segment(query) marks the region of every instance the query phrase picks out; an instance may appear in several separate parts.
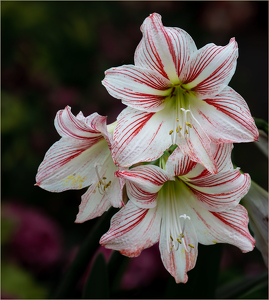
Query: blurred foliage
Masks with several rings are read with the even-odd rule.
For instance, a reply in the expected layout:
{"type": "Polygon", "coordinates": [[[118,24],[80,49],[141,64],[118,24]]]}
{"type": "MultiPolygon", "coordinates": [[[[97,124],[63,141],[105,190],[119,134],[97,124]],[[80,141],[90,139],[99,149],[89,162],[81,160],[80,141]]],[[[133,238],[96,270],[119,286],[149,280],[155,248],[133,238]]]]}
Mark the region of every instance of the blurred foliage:
{"type": "Polygon", "coordinates": [[[1,289],[5,291],[5,293],[12,295],[16,298],[23,299],[45,299],[48,293],[47,289],[36,282],[33,276],[28,272],[22,269],[16,265],[3,263],[1,265],[1,289]]]}
{"type": "MultiPolygon", "coordinates": [[[[71,259],[71,254],[74,248],[80,245],[97,221],[93,220],[80,224],[74,224],[81,195],[86,191],[68,191],[60,194],[48,192],[34,186],[37,169],[49,147],[60,138],[52,124],[57,111],[70,104],[75,115],[81,110],[86,116],[94,112],[108,116],[108,123],[113,122],[125,106],[118,100],[110,96],[101,83],[106,69],[124,64],[133,64],[135,50],[142,36],[140,29],[142,22],[151,13],[156,12],[161,13],[164,25],[183,28],[191,35],[199,48],[211,42],[221,45],[226,45],[231,37],[235,37],[239,46],[239,56],[237,68],[230,85],[245,98],[253,115],[257,118],[267,120],[268,116],[267,64],[268,50],[268,32],[267,27],[268,3],[264,1],[203,1],[199,2],[189,1],[57,1],[1,1],[1,86],[2,172],[2,203],[13,201],[39,208],[50,217],[58,221],[64,233],[65,249],[60,262],[47,273],[30,275],[26,266],[19,262],[15,265],[10,265],[8,236],[12,229],[12,225],[5,221],[2,225],[2,238],[5,245],[2,254],[2,288],[11,293],[13,286],[22,287],[19,298],[39,298],[46,297],[46,290],[38,284],[44,284],[52,290],[56,290],[71,259]]],[[[253,180],[266,189],[268,188],[268,164],[253,144],[236,144],[233,153],[234,163],[250,174],[253,180]]],[[[218,285],[223,284],[243,275],[249,258],[263,271],[261,254],[255,249],[251,254],[236,253],[242,259],[237,262],[237,256],[233,256],[231,247],[223,246],[235,259],[234,264],[226,268],[221,268],[218,285]]],[[[134,291],[120,291],[117,295],[121,297],[164,297],[167,279],[157,278],[152,284],[134,291]]],[[[69,294],[69,298],[81,298],[82,290],[76,285],[69,294]]],[[[196,289],[204,288],[197,283],[196,289]]],[[[267,295],[263,290],[262,294],[266,299],[267,295]]],[[[198,264],[196,272],[200,272],[198,264]]]]}

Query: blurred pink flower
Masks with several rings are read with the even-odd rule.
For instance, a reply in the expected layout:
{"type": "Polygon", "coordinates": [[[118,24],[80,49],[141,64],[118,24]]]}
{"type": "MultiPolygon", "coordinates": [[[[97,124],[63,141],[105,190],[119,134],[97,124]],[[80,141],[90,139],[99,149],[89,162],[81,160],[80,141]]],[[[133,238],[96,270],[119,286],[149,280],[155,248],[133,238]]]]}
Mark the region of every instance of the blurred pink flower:
{"type": "Polygon", "coordinates": [[[6,218],[14,222],[16,227],[9,241],[9,254],[13,260],[17,260],[34,270],[32,271],[39,272],[47,271],[52,267],[60,260],[62,252],[62,234],[60,229],[56,223],[43,213],[35,208],[32,208],[11,202],[9,203],[2,203],[2,219],[6,218]]]}
{"type": "Polygon", "coordinates": [[[159,247],[158,243],[151,247],[146,249],[137,257],[132,258],[129,266],[122,279],[121,288],[125,290],[132,289],[149,285],[155,278],[160,277],[167,277],[168,274],[163,266],[159,253],[159,247]]]}

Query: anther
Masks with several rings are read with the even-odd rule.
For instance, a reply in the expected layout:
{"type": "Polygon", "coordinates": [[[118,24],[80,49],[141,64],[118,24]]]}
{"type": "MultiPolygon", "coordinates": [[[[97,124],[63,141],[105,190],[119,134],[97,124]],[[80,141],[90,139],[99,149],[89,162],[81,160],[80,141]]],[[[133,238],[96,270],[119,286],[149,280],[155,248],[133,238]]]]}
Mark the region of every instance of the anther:
{"type": "Polygon", "coordinates": [[[173,242],[173,239],[171,235],[170,234],[170,238],[173,242]]]}
{"type": "Polygon", "coordinates": [[[176,132],[179,133],[179,130],[176,126],[176,132]]]}
{"type": "Polygon", "coordinates": [[[177,240],[181,245],[182,241],[178,238],[177,239],[177,240]]]}
{"type": "Polygon", "coordinates": [[[173,132],[173,130],[170,130],[169,134],[170,136],[173,132]]]}
{"type": "Polygon", "coordinates": [[[179,122],[179,119],[177,117],[176,121],[179,122]]]}
{"type": "Polygon", "coordinates": [[[189,247],[193,248],[195,247],[191,244],[188,244],[189,247]]]}
{"type": "Polygon", "coordinates": [[[106,180],[106,177],[103,177],[104,180],[106,180]]]}
{"type": "Polygon", "coordinates": [[[178,126],[180,131],[182,130],[182,128],[179,124],[178,126]]]}
{"type": "Polygon", "coordinates": [[[186,134],[188,134],[188,130],[186,128],[186,134]]]}
{"type": "Polygon", "coordinates": [[[188,127],[192,128],[192,126],[189,122],[185,122],[185,123],[188,127]]]}

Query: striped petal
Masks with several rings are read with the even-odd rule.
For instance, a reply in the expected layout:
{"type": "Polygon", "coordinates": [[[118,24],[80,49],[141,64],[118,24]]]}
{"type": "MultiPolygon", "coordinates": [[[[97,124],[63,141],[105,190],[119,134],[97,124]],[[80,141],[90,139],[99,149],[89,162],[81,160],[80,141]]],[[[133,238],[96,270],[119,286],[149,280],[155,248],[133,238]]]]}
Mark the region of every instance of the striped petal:
{"type": "MultiPolygon", "coordinates": [[[[182,241],[177,250],[173,249],[169,251],[167,244],[167,239],[170,239],[170,237],[167,237],[167,226],[168,226],[167,222],[162,222],[161,229],[160,243],[159,244],[161,256],[164,265],[167,270],[175,279],[176,283],[186,283],[188,279],[187,272],[195,267],[197,257],[198,253],[198,241],[196,235],[196,229],[192,226],[185,226],[184,237],[184,241],[182,241]],[[186,243],[186,247],[190,248],[189,252],[186,252],[182,242],[186,243]],[[193,247],[192,249],[187,245],[192,245],[193,247]]],[[[172,241],[170,244],[172,245],[172,241]]]]}
{"type": "Polygon", "coordinates": [[[251,114],[247,104],[243,98],[230,87],[226,87],[216,96],[212,99],[207,99],[203,101],[197,100],[190,102],[192,112],[210,138],[213,143],[227,143],[250,142],[258,139],[259,133],[251,114]]]}
{"type": "Polygon", "coordinates": [[[76,118],[74,115],[73,115],[69,106],[67,106],[64,110],[60,110],[57,114],[54,121],[55,127],[61,137],[65,137],[72,138],[78,140],[83,140],[88,139],[88,142],[94,143],[94,138],[100,138],[100,132],[98,129],[91,127],[92,121],[100,123],[100,128],[104,123],[106,126],[106,117],[100,116],[97,112],[91,115],[86,118],[83,115],[81,111],[76,118]]]}
{"type": "Polygon", "coordinates": [[[206,245],[212,245],[218,243],[228,243],[239,247],[244,252],[252,251],[255,243],[255,241],[248,231],[248,217],[246,209],[239,204],[232,209],[219,212],[208,211],[206,208],[201,207],[193,193],[187,189],[181,189],[182,192],[180,206],[182,211],[189,216],[196,230],[196,233],[199,243],[206,245]]]}
{"type": "Polygon", "coordinates": [[[114,97],[121,100],[125,105],[145,111],[150,112],[154,112],[163,109],[165,105],[164,101],[171,91],[171,82],[156,71],[137,66],[129,65],[125,65],[120,67],[108,69],[105,73],[105,78],[102,83],[110,94],[114,97]]]}
{"type": "Polygon", "coordinates": [[[197,164],[196,162],[192,161],[188,155],[184,155],[178,146],[169,157],[166,164],[165,170],[169,173],[175,176],[184,175],[191,172],[191,170],[195,168],[197,164]]]}
{"type": "Polygon", "coordinates": [[[158,242],[160,234],[160,224],[161,220],[156,207],[151,209],[143,209],[139,208],[130,201],[128,201],[127,205],[121,209],[118,213],[114,215],[111,221],[111,225],[109,231],[103,235],[99,243],[107,248],[120,251],[124,255],[131,257],[135,257],[139,255],[143,249],[147,248],[158,242]]]}
{"type": "Polygon", "coordinates": [[[185,66],[182,72],[182,77],[183,85],[186,89],[194,91],[197,98],[200,99],[205,99],[213,97],[218,94],[227,86],[235,71],[238,54],[238,49],[237,44],[234,38],[232,38],[227,46],[223,47],[212,44],[209,44],[200,49],[192,55],[189,61],[185,66]]]}
{"type": "Polygon", "coordinates": [[[112,156],[116,165],[124,167],[128,167],[140,162],[152,161],[160,157],[166,149],[172,145],[171,136],[169,136],[169,132],[173,126],[173,121],[170,116],[170,111],[166,107],[162,110],[156,113],[147,113],[127,107],[121,113],[118,117],[117,125],[114,132],[113,139],[114,143],[112,151],[112,156]]]}
{"type": "Polygon", "coordinates": [[[221,172],[217,174],[209,175],[194,179],[185,180],[185,182],[195,196],[200,206],[211,211],[220,211],[224,210],[229,209],[236,206],[243,197],[248,191],[250,186],[250,176],[247,174],[241,174],[238,168],[234,170],[230,170],[225,172],[221,172]]]}
{"type": "Polygon", "coordinates": [[[118,178],[114,176],[114,172],[118,169],[116,168],[110,155],[108,158],[104,164],[98,169],[98,176],[95,176],[95,181],[90,187],[87,191],[82,197],[82,201],[79,207],[79,212],[77,215],[76,222],[81,223],[99,216],[101,215],[112,206],[115,207],[123,207],[122,194],[123,185],[118,178]],[[100,179],[102,180],[102,184],[100,183],[100,179]]]}
{"type": "Polygon", "coordinates": [[[141,27],[143,37],[135,52],[135,65],[148,68],[152,70],[155,70],[174,84],[180,83],[178,77],[192,53],[196,51],[197,49],[193,40],[183,29],[164,27],[161,21],[161,15],[155,13],[146,18],[141,27]]]}
{"type": "MultiPolygon", "coordinates": [[[[233,148],[233,144],[228,143],[224,144],[215,144],[211,143],[211,149],[214,160],[217,166],[218,172],[223,172],[231,170],[233,170],[233,165],[231,159],[231,152],[233,148]]],[[[211,174],[204,166],[200,164],[196,164],[196,166],[188,172],[185,176],[189,179],[197,179],[202,178],[211,174]]]]}
{"type": "Polygon", "coordinates": [[[154,165],[145,165],[133,168],[129,170],[117,171],[115,175],[122,178],[126,179],[126,186],[127,192],[129,199],[133,201],[138,207],[143,208],[151,208],[156,206],[156,201],[158,193],[164,183],[169,180],[175,180],[170,174],[158,167],[154,165]]]}
{"type": "Polygon", "coordinates": [[[57,114],[55,120],[55,126],[58,132],[62,137],[59,141],[54,144],[46,153],[43,161],[39,167],[36,179],[37,185],[47,190],[54,192],[59,192],[70,189],[80,189],[88,186],[95,181],[96,175],[94,167],[95,163],[103,164],[110,155],[109,145],[111,140],[106,128],[106,118],[95,113],[85,118],[81,112],[76,117],[71,113],[71,109],[67,106],[64,110],[60,110],[57,114]]]}

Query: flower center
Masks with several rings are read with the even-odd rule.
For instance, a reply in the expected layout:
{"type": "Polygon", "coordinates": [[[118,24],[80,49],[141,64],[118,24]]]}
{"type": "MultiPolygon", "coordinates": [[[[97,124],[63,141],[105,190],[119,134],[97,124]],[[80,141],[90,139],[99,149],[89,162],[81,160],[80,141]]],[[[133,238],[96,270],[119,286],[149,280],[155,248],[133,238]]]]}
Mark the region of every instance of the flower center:
{"type": "Polygon", "coordinates": [[[107,178],[103,176],[104,177],[100,176],[98,169],[98,165],[99,167],[100,165],[101,164],[97,163],[95,165],[95,170],[99,181],[97,185],[98,190],[101,195],[107,194],[106,193],[107,189],[111,186],[111,182],[110,180],[107,184],[107,178]]]}
{"type": "Polygon", "coordinates": [[[189,139],[190,137],[192,126],[191,122],[192,118],[192,114],[190,109],[189,98],[188,94],[192,93],[191,92],[182,88],[183,87],[178,85],[173,88],[171,94],[172,102],[171,100],[172,109],[174,112],[173,119],[174,121],[173,128],[168,132],[171,137],[172,144],[176,144],[180,142],[180,139],[189,139]]]}

